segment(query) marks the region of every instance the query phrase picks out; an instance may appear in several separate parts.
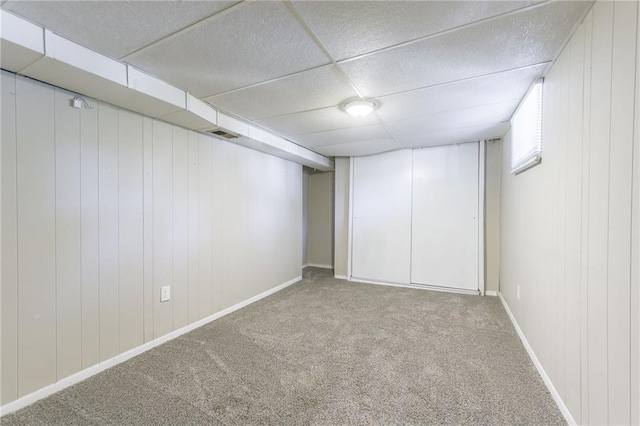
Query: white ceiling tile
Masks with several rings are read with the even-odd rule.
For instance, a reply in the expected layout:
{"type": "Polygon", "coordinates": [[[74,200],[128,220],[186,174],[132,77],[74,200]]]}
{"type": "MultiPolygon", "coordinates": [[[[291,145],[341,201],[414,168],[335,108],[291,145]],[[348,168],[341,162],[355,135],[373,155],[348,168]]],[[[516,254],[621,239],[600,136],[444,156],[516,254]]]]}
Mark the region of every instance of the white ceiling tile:
{"type": "Polygon", "coordinates": [[[489,104],[461,110],[450,111],[442,113],[411,118],[409,119],[391,122],[385,124],[390,134],[396,139],[406,141],[408,136],[412,138],[419,137],[423,139],[428,139],[431,134],[443,130],[448,130],[492,124],[508,121],[520,101],[517,100],[493,104],[489,104]]]}
{"type": "Polygon", "coordinates": [[[262,120],[258,120],[258,123],[283,135],[303,134],[354,127],[377,124],[380,122],[374,113],[365,117],[352,117],[346,113],[337,106],[332,107],[319,109],[310,111],[306,111],[269,118],[262,120]]]}
{"type": "Polygon", "coordinates": [[[126,60],[139,68],[156,75],[202,98],[330,63],[326,56],[286,7],[281,2],[251,2],[225,15],[136,54],[126,60]]]}
{"type": "Polygon", "coordinates": [[[576,22],[581,18],[592,3],[588,2],[571,1],[567,2],[553,2],[525,11],[482,23],[399,47],[340,63],[342,68],[365,96],[377,97],[399,92],[540,63],[552,60],[567,39],[576,22]]]}
{"type": "Polygon", "coordinates": [[[327,65],[279,79],[274,81],[207,98],[205,100],[213,105],[254,120],[302,111],[317,109],[339,104],[348,98],[356,97],[357,93],[335,65],[327,65]]]}
{"type": "Polygon", "coordinates": [[[412,40],[472,22],[528,6],[539,1],[404,1],[295,1],[294,5],[305,21],[335,59],[340,60],[412,40]]]}
{"type": "Polygon", "coordinates": [[[380,106],[376,112],[383,121],[395,121],[413,117],[473,107],[485,104],[492,104],[505,101],[522,99],[533,82],[544,74],[548,65],[540,65],[532,67],[523,68],[471,79],[417,90],[379,98],[380,106]]]}
{"type": "Polygon", "coordinates": [[[509,122],[502,122],[493,124],[463,128],[442,130],[437,131],[430,133],[427,138],[420,132],[414,135],[407,134],[398,139],[399,144],[404,148],[413,148],[470,142],[498,138],[502,138],[508,130],[510,126],[509,122]]]}
{"type": "Polygon", "coordinates": [[[365,140],[333,145],[327,145],[315,148],[319,153],[328,156],[360,156],[376,154],[396,150],[401,147],[392,139],[375,139],[373,140],[365,140]]]}
{"type": "Polygon", "coordinates": [[[235,1],[77,1],[10,1],[3,4],[3,8],[14,12],[84,46],[114,58],[119,58],[170,34],[218,12],[237,2],[235,1]]]}
{"type": "Polygon", "coordinates": [[[301,135],[294,135],[289,138],[300,144],[309,147],[317,147],[325,145],[329,145],[342,144],[360,141],[368,141],[382,139],[390,139],[392,138],[382,125],[377,124],[375,125],[363,126],[351,128],[328,131],[301,135]]]}

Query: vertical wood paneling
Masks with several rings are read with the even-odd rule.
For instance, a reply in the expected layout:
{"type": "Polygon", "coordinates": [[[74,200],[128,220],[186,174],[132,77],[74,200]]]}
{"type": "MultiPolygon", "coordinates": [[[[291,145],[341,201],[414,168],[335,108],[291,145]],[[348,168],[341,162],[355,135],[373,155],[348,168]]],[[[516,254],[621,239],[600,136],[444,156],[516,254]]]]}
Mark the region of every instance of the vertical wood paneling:
{"type": "Polygon", "coordinates": [[[547,293],[548,311],[526,293],[517,301],[513,292],[519,284],[529,279],[531,262],[501,267],[501,289],[554,385],[576,421],[581,424],[635,424],[638,401],[636,389],[640,388],[637,351],[638,303],[634,277],[634,232],[638,233],[634,213],[634,142],[634,107],[638,106],[637,93],[630,89],[638,82],[638,24],[640,17],[637,2],[597,2],[547,75],[545,89],[543,165],[516,177],[503,173],[503,206],[502,229],[510,237],[503,239],[502,253],[512,259],[520,259],[532,246],[529,235],[540,232],[545,235],[535,247],[537,252],[558,251],[553,257],[559,259],[561,268],[540,283],[541,292],[547,293]],[[527,238],[519,230],[525,228],[517,221],[522,217],[544,216],[547,229],[527,230],[527,238]],[[554,344],[556,364],[548,368],[547,354],[554,344]],[[553,312],[556,318],[550,323],[545,319],[553,312]],[[557,200],[548,204],[549,197],[557,200]]]}
{"type": "Polygon", "coordinates": [[[56,381],[56,300],[55,277],[55,161],[54,134],[54,88],[22,77],[16,77],[17,155],[17,191],[18,279],[18,396],[22,396],[56,381]]]}
{"type": "Polygon", "coordinates": [[[2,380],[0,388],[0,404],[4,404],[17,398],[17,365],[18,323],[17,300],[18,292],[17,259],[17,229],[16,158],[16,98],[15,75],[1,71],[0,76],[1,103],[0,107],[1,175],[1,201],[2,209],[1,218],[2,222],[1,251],[1,279],[0,334],[2,338],[0,349],[2,380]]]}
{"type": "Polygon", "coordinates": [[[119,182],[118,200],[119,210],[119,291],[120,351],[123,352],[144,343],[144,313],[142,308],[144,295],[143,258],[143,231],[144,227],[143,206],[143,117],[124,110],[119,110],[119,157],[118,166],[119,182]]]}
{"type": "Polygon", "coordinates": [[[119,211],[118,204],[118,109],[103,103],[99,103],[98,131],[99,141],[99,259],[100,340],[100,359],[105,360],[111,358],[119,353],[119,307],[118,284],[119,275],[118,264],[119,211]]]}
{"type": "Polygon", "coordinates": [[[172,286],[173,292],[172,296],[173,304],[173,328],[177,329],[188,324],[189,311],[188,285],[189,225],[189,194],[188,181],[189,177],[188,138],[188,131],[180,127],[173,126],[173,249],[173,282],[172,286]]]}
{"type": "Polygon", "coordinates": [[[631,293],[631,361],[631,424],[640,424],[640,55],[638,51],[640,47],[640,6],[636,14],[636,65],[635,88],[634,146],[633,151],[634,155],[633,176],[632,228],[631,293]]]}
{"type": "Polygon", "coordinates": [[[640,424],[640,55],[638,51],[640,47],[640,7],[638,7],[636,29],[636,76],[634,138],[633,192],[632,215],[632,230],[631,293],[631,387],[631,424],[640,424]]]}
{"type": "Polygon", "coordinates": [[[609,157],[611,97],[611,61],[613,12],[614,3],[599,2],[594,5],[594,12],[592,54],[594,59],[592,63],[591,107],[590,185],[589,204],[589,260],[588,278],[589,342],[589,422],[595,424],[606,424],[608,420],[608,362],[607,358],[608,338],[607,312],[608,262],[608,239],[609,157]]]}
{"type": "Polygon", "coordinates": [[[153,262],[153,120],[147,117],[143,117],[143,124],[143,196],[143,281],[144,340],[146,342],[153,340],[154,336],[154,313],[153,262]]]}
{"type": "Polygon", "coordinates": [[[74,95],[60,89],[55,89],[55,156],[56,186],[55,190],[56,220],[56,278],[57,376],[58,380],[81,370],[82,366],[81,327],[82,308],[81,293],[81,209],[80,198],[81,194],[80,181],[80,110],[71,107],[70,103],[74,95]]]}
{"type": "Polygon", "coordinates": [[[82,367],[86,368],[100,362],[100,335],[99,316],[100,312],[99,293],[99,171],[98,148],[98,106],[96,102],[91,101],[93,109],[83,108],[80,113],[81,117],[80,130],[81,135],[80,152],[81,162],[80,166],[81,210],[81,273],[82,287],[81,291],[82,307],[82,367]]]}
{"type": "Polygon", "coordinates": [[[593,10],[587,16],[583,24],[585,33],[583,70],[584,68],[584,82],[583,86],[584,96],[582,138],[582,205],[581,209],[582,213],[581,220],[582,225],[581,236],[581,309],[581,341],[580,345],[581,357],[581,408],[579,418],[581,423],[589,424],[589,411],[588,407],[589,393],[589,382],[588,378],[589,368],[589,341],[588,324],[589,320],[588,299],[589,245],[589,205],[590,183],[589,173],[590,155],[591,133],[591,60],[593,33],[593,10]]]}
{"type": "Polygon", "coordinates": [[[69,103],[74,94],[44,84],[2,72],[2,226],[2,405],[15,399],[222,309],[223,305],[222,277],[225,272],[229,278],[227,304],[238,303],[299,275],[301,234],[301,167],[293,163],[192,132],[89,99],[92,108],[73,109],[69,103]],[[160,303],[160,286],[172,285],[171,302],[160,303]],[[265,258],[252,264],[251,273],[246,269],[246,260],[259,255],[265,258]],[[227,231],[225,242],[222,234],[226,224],[235,228],[227,231]],[[279,255],[273,258],[273,247],[279,247],[279,255]]]}
{"type": "Polygon", "coordinates": [[[609,416],[607,421],[611,424],[630,424],[630,315],[631,227],[633,147],[634,93],[629,89],[635,85],[635,55],[630,53],[635,51],[637,2],[617,2],[614,7],[611,101],[610,172],[609,176],[608,257],[608,390],[609,416]]]}
{"type": "Polygon", "coordinates": [[[563,358],[565,381],[565,402],[577,421],[580,419],[581,363],[575,361],[581,358],[581,254],[582,244],[582,131],[584,63],[584,25],[576,31],[567,49],[569,63],[568,86],[567,154],[566,165],[564,169],[566,207],[564,221],[565,239],[566,243],[564,248],[565,290],[566,297],[563,311],[565,315],[564,352],[563,358]]]}
{"type": "Polygon", "coordinates": [[[224,308],[222,297],[223,266],[222,262],[224,250],[222,238],[222,233],[223,227],[222,222],[223,212],[226,207],[223,201],[222,194],[222,190],[224,182],[224,171],[223,167],[225,143],[211,138],[210,142],[211,146],[211,154],[210,158],[204,160],[210,160],[209,165],[211,172],[211,208],[212,214],[211,233],[212,231],[211,242],[212,246],[211,253],[211,289],[210,293],[212,310],[215,312],[224,308]]]}
{"type": "Polygon", "coordinates": [[[198,264],[199,270],[198,274],[199,284],[198,288],[199,302],[199,306],[198,310],[200,318],[206,317],[212,313],[212,267],[211,263],[212,251],[212,197],[211,176],[212,140],[199,134],[199,166],[198,170],[199,174],[198,189],[199,193],[198,214],[198,222],[199,242],[198,253],[199,259],[198,264]]]}
{"type": "Polygon", "coordinates": [[[251,290],[246,282],[246,268],[241,266],[239,260],[242,255],[241,251],[245,246],[248,213],[246,200],[247,182],[247,164],[246,157],[240,156],[242,148],[235,145],[227,145],[225,149],[225,160],[223,165],[224,175],[224,185],[222,195],[222,202],[224,206],[222,225],[223,266],[222,273],[222,300],[224,308],[230,306],[242,300],[244,295],[251,290]]]}
{"type": "Polygon", "coordinates": [[[153,125],[153,271],[154,338],[157,338],[173,330],[173,299],[165,302],[160,302],[160,291],[163,286],[172,286],[172,245],[173,241],[172,162],[172,126],[166,123],[154,120],[153,125]]]}
{"type": "Polygon", "coordinates": [[[189,163],[188,178],[188,218],[189,222],[188,237],[189,250],[188,269],[188,294],[189,322],[193,322],[199,319],[198,307],[199,293],[199,282],[198,278],[199,268],[199,256],[198,252],[199,242],[198,211],[199,189],[198,185],[199,165],[199,135],[194,132],[188,132],[188,159],[189,163]]]}
{"type": "Polygon", "coordinates": [[[564,342],[566,330],[565,317],[566,273],[564,259],[566,240],[564,230],[566,211],[566,180],[563,172],[566,168],[569,156],[567,142],[568,137],[569,111],[569,83],[570,59],[569,48],[565,48],[566,54],[559,58],[557,65],[560,72],[555,102],[557,110],[555,115],[556,127],[556,145],[557,150],[555,158],[556,180],[554,187],[556,194],[553,214],[554,218],[554,275],[551,279],[558,283],[554,287],[554,292],[550,292],[551,298],[550,302],[553,306],[555,311],[555,318],[554,323],[556,332],[555,341],[555,369],[553,378],[556,388],[561,395],[565,393],[564,355],[564,342]]]}

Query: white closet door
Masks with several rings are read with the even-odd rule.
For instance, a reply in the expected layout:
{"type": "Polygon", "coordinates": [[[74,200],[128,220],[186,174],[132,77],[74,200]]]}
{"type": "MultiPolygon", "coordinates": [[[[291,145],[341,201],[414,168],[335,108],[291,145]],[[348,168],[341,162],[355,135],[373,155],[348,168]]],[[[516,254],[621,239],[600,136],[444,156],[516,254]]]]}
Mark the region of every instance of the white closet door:
{"type": "Polygon", "coordinates": [[[352,277],[395,283],[409,283],[410,278],[411,240],[411,179],[412,155],[411,150],[403,150],[372,156],[354,158],[352,260],[352,277]]]}
{"type": "Polygon", "coordinates": [[[478,286],[479,196],[479,143],[468,143],[467,144],[432,147],[413,151],[412,253],[411,272],[412,283],[468,290],[478,290],[478,286]]]}

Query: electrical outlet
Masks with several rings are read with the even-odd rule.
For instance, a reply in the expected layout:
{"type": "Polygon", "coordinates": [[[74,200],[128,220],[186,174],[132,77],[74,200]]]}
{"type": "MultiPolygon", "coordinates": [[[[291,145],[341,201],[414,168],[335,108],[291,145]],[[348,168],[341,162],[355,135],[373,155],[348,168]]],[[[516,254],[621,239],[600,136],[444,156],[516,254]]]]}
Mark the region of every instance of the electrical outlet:
{"type": "Polygon", "coordinates": [[[517,300],[520,300],[520,285],[517,285],[517,300]]]}
{"type": "Polygon", "coordinates": [[[165,302],[170,300],[170,286],[165,286],[161,287],[161,302],[165,302]]]}

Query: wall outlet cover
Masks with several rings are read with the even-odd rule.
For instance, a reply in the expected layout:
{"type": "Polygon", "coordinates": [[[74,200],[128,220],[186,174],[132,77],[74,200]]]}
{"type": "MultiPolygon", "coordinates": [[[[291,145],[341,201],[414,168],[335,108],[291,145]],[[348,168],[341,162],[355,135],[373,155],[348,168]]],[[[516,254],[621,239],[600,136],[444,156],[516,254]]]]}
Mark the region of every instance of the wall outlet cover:
{"type": "Polygon", "coordinates": [[[161,302],[165,302],[170,300],[170,286],[165,286],[161,287],[161,302]]]}

